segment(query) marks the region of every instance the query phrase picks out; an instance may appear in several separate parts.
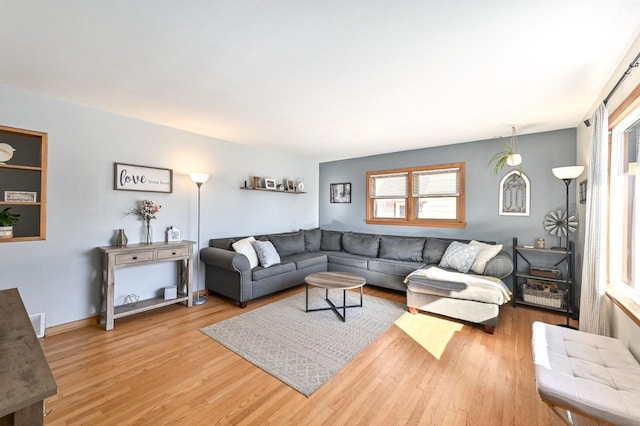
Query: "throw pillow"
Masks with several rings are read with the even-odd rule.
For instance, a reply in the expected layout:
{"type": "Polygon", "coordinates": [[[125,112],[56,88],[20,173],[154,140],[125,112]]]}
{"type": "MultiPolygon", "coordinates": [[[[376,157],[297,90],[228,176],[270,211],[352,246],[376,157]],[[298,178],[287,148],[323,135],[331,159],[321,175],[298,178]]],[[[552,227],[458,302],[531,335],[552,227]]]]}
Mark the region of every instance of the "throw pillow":
{"type": "Polygon", "coordinates": [[[231,245],[234,251],[243,254],[248,258],[250,265],[252,269],[258,265],[258,258],[255,250],[252,245],[252,242],[255,241],[255,238],[251,236],[252,237],[245,238],[235,242],[231,245]]]}
{"type": "Polygon", "coordinates": [[[472,271],[478,274],[484,274],[485,269],[488,262],[493,258],[502,250],[503,246],[502,244],[495,245],[483,243],[473,240],[468,244],[471,246],[477,246],[480,250],[471,268],[472,271]]]}
{"type": "Polygon", "coordinates": [[[452,269],[460,272],[467,273],[473,264],[480,250],[478,246],[473,246],[455,241],[452,241],[443,255],[439,265],[441,267],[452,269]]]}
{"type": "Polygon", "coordinates": [[[319,251],[321,244],[321,232],[320,228],[311,229],[303,230],[304,235],[304,239],[305,251],[309,252],[310,251],[319,251]]]}
{"type": "Polygon", "coordinates": [[[251,243],[256,252],[256,253],[261,265],[265,268],[280,263],[280,257],[272,243],[269,241],[252,241],[251,243]]]}

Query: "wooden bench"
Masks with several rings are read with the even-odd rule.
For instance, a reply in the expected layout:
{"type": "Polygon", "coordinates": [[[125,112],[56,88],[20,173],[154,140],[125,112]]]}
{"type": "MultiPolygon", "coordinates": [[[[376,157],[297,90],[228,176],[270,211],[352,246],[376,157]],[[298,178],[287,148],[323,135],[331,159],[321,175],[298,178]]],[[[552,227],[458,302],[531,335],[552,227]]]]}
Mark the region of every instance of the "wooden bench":
{"type": "Polygon", "coordinates": [[[610,424],[621,425],[640,425],[640,366],[629,350],[620,340],[538,322],[533,323],[532,348],[538,394],[566,424],[573,424],[572,413],[610,424]],[[569,411],[567,420],[560,412],[560,408],[569,411]]]}

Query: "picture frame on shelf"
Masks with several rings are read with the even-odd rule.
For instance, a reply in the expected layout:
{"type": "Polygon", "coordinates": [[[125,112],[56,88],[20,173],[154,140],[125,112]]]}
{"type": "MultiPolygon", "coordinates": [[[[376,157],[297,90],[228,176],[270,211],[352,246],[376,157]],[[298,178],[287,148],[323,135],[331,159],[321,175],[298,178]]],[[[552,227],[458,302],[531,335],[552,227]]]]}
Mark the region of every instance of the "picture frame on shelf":
{"type": "Polygon", "coordinates": [[[266,189],[275,190],[276,188],[276,184],[274,179],[268,178],[266,178],[264,179],[265,183],[265,187],[266,189]]]}
{"type": "Polygon", "coordinates": [[[145,192],[151,192],[172,193],[172,178],[173,173],[172,169],[121,163],[114,163],[114,190],[138,191],[145,192]]]}
{"type": "Polygon", "coordinates": [[[286,186],[286,190],[289,191],[293,191],[295,190],[294,181],[292,180],[285,180],[286,186]]]}
{"type": "Polygon", "coordinates": [[[351,203],[351,183],[331,183],[330,186],[330,203],[351,203]]]}
{"type": "Polygon", "coordinates": [[[4,191],[4,202],[25,203],[33,203],[37,202],[37,192],[19,191],[4,191]]]}

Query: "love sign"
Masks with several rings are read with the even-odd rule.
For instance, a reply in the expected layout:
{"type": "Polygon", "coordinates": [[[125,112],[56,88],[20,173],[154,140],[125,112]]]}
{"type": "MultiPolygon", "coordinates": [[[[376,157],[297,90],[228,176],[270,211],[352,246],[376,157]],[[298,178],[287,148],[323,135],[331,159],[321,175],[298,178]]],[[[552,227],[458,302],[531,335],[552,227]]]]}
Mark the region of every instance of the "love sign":
{"type": "Polygon", "coordinates": [[[119,163],[114,163],[114,190],[121,190],[139,191],[150,192],[159,192],[172,193],[172,170],[168,169],[135,165],[119,163]]]}

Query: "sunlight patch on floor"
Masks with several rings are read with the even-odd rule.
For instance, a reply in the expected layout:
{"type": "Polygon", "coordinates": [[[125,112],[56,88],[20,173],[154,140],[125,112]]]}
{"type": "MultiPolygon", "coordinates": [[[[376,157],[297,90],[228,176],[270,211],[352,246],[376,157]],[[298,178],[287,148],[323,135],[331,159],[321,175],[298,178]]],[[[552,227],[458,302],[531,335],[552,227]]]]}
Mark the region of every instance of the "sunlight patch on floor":
{"type": "Polygon", "coordinates": [[[437,359],[441,359],[440,358],[454,334],[462,329],[462,324],[431,316],[422,314],[412,314],[405,312],[399,319],[395,321],[396,325],[437,359]]]}

